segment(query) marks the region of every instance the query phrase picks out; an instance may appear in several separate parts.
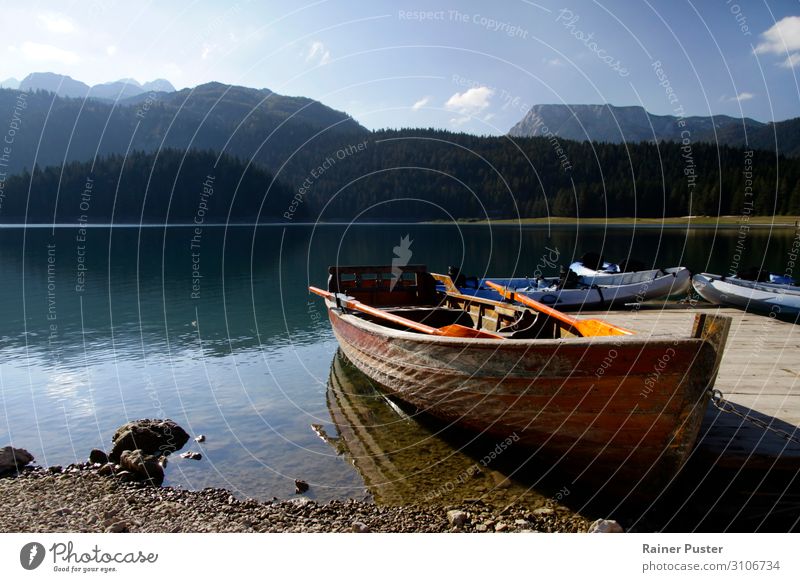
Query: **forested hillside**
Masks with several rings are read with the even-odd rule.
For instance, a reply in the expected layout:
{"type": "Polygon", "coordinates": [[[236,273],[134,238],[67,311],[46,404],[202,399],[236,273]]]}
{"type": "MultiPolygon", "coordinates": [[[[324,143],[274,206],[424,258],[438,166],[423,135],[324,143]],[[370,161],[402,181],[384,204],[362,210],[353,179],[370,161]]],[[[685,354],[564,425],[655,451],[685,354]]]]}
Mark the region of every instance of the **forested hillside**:
{"type": "MultiPolygon", "coordinates": [[[[615,145],[560,141],[561,154],[547,138],[482,137],[431,130],[380,131],[372,135],[363,151],[339,161],[315,180],[307,198],[313,214],[327,204],[322,219],[351,217],[369,207],[393,199],[407,199],[403,204],[379,205],[369,215],[382,218],[409,219],[456,218],[568,216],[594,217],[635,216],[644,217],[733,214],[800,214],[800,160],[780,157],[765,151],[753,151],[696,143],[687,148],[676,143],[615,145]]],[[[290,169],[277,177],[296,185],[302,181],[302,174],[324,160],[328,148],[305,148],[290,169]]]]}
{"type": "MultiPolygon", "coordinates": [[[[259,167],[246,164],[229,156],[219,157],[211,152],[163,150],[158,154],[135,152],[126,157],[115,155],[98,159],[94,165],[90,162],[72,162],[63,167],[50,167],[11,177],[6,183],[0,211],[0,223],[83,223],[88,225],[109,223],[192,224],[267,221],[279,218],[291,204],[293,194],[283,184],[274,183],[271,175],[259,167]]],[[[298,219],[303,217],[304,208],[297,208],[298,219]]]]}
{"type": "MultiPolygon", "coordinates": [[[[210,160],[222,151],[226,193],[232,193],[239,176],[249,166],[237,195],[248,202],[233,208],[232,220],[253,221],[259,215],[257,206],[273,174],[278,182],[260,218],[342,220],[361,219],[403,221],[561,216],[593,217],[773,214],[800,214],[800,159],[763,151],[706,143],[596,143],[548,137],[488,137],[426,129],[367,131],[348,116],[309,99],[279,96],[268,91],[213,84],[167,94],[142,94],[115,106],[98,101],[60,98],[48,93],[0,90],[0,106],[17,125],[9,151],[1,161],[0,222],[25,221],[29,189],[28,222],[52,222],[57,195],[56,221],[69,222],[76,217],[74,197],[83,190],[86,176],[93,173],[106,195],[91,209],[99,217],[112,218],[110,202],[116,192],[115,222],[190,220],[197,186],[209,172],[210,160]],[[181,151],[193,151],[180,166],[181,151]],[[29,173],[12,178],[24,168],[29,173]],[[142,214],[145,190],[148,197],[142,214]]],[[[223,221],[228,208],[220,201],[214,216],[223,221]]]]}

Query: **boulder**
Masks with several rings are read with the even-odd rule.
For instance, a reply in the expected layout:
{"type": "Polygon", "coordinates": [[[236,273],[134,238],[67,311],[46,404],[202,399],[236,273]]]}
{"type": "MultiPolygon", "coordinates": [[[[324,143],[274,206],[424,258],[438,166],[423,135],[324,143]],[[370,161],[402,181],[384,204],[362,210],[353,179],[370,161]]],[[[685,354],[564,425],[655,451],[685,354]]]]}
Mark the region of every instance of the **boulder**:
{"type": "Polygon", "coordinates": [[[92,449],[89,454],[89,462],[93,464],[98,463],[102,465],[108,463],[108,457],[104,451],[97,449],[92,449]]]}
{"type": "Polygon", "coordinates": [[[624,531],[622,527],[614,520],[598,519],[591,524],[587,533],[623,533],[624,531]]]}
{"type": "Polygon", "coordinates": [[[99,476],[110,476],[114,475],[115,471],[115,465],[112,463],[107,463],[102,466],[96,471],[99,476]]]}
{"type": "Polygon", "coordinates": [[[126,483],[131,482],[136,480],[136,476],[129,471],[125,470],[120,470],[115,473],[116,478],[122,483],[126,483]]]}
{"type": "Polygon", "coordinates": [[[182,448],[189,439],[189,434],[172,420],[152,419],[142,419],[130,422],[118,428],[112,439],[113,447],[108,457],[115,462],[119,462],[124,451],[142,450],[146,455],[169,454],[182,448]]]}
{"type": "Polygon", "coordinates": [[[149,481],[156,485],[162,485],[164,478],[164,474],[163,467],[159,464],[157,456],[152,455],[148,455],[143,451],[139,449],[132,451],[123,451],[120,458],[120,464],[122,468],[137,476],[139,479],[149,481]]]}
{"type": "Polygon", "coordinates": [[[296,486],[295,492],[296,494],[300,494],[304,493],[309,490],[309,484],[306,482],[302,480],[296,479],[295,482],[295,488],[296,486]]]}
{"type": "Polygon", "coordinates": [[[447,519],[451,526],[458,527],[458,528],[462,527],[466,524],[467,520],[467,515],[465,512],[458,510],[451,510],[447,512],[447,519]]]}
{"type": "Polygon", "coordinates": [[[0,449],[0,476],[6,474],[17,473],[22,470],[24,466],[32,462],[34,458],[27,450],[14,448],[9,445],[0,449]]]}
{"type": "Polygon", "coordinates": [[[112,524],[104,530],[107,533],[127,533],[130,531],[127,523],[123,521],[119,521],[112,524]]]}

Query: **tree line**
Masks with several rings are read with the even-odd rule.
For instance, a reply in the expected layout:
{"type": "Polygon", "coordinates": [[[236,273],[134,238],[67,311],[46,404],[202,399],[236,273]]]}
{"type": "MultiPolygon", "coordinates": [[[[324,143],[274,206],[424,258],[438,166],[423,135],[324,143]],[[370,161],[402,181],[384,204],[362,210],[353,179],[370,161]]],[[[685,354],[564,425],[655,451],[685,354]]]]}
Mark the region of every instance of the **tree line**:
{"type": "MultiPolygon", "coordinates": [[[[322,219],[348,219],[364,212],[371,218],[395,220],[466,219],[560,216],[565,217],[676,217],[692,215],[800,214],[800,160],[761,150],[750,150],[705,143],[684,144],[671,142],[619,144],[561,141],[544,137],[527,138],[485,137],[434,130],[407,129],[373,132],[362,151],[338,161],[322,173],[307,190],[309,213],[322,219]]],[[[293,187],[301,182],[317,164],[342,147],[341,140],[332,140],[330,136],[304,147],[277,177],[293,187]]]]}
{"type": "Polygon", "coordinates": [[[97,222],[191,223],[197,214],[204,181],[212,175],[214,195],[208,198],[207,219],[215,222],[384,220],[399,221],[533,217],[676,217],[692,215],[800,215],[800,160],[767,152],[702,143],[616,144],[566,141],[545,138],[484,137],[430,129],[402,129],[353,134],[320,133],[300,147],[270,154],[270,164],[256,156],[243,159],[210,151],[167,149],[154,153],[136,151],[126,157],[115,153],[88,161],[32,169],[4,179],[0,222],[73,222],[85,214],[97,222]]]}
{"type": "MultiPolygon", "coordinates": [[[[0,207],[0,223],[52,224],[59,223],[109,224],[114,223],[184,224],[235,223],[278,220],[291,204],[293,194],[284,184],[274,181],[272,175],[259,166],[246,163],[234,157],[207,151],[188,151],[166,149],[156,153],[134,152],[126,156],[110,155],[86,162],[71,162],[64,165],[39,168],[6,178],[3,203],[0,207]]],[[[303,219],[305,208],[297,210],[297,219],[303,219]]]]}

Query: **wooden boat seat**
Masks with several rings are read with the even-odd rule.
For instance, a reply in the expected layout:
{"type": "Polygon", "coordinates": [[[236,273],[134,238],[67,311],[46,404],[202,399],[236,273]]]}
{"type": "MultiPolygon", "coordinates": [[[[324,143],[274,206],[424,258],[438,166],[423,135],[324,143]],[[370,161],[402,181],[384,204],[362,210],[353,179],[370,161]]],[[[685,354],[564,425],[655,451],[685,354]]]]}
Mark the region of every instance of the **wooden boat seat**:
{"type": "Polygon", "coordinates": [[[408,265],[400,267],[394,267],[385,266],[333,266],[329,268],[328,291],[334,293],[343,293],[369,306],[378,307],[397,305],[433,305],[435,297],[435,281],[424,265],[408,265]]]}
{"type": "MultiPolygon", "coordinates": [[[[409,308],[387,309],[388,313],[396,314],[408,319],[434,327],[442,327],[456,324],[474,328],[473,320],[467,313],[459,309],[454,309],[434,307],[427,308],[409,308]]],[[[386,325],[385,321],[380,324],[386,325]]]]}

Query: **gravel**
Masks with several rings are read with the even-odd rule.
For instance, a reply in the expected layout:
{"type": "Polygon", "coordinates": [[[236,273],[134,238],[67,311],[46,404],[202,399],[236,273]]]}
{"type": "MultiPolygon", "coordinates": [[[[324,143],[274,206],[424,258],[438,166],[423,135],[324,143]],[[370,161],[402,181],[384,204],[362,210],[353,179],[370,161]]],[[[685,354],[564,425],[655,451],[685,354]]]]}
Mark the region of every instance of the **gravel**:
{"type": "Polygon", "coordinates": [[[318,504],[302,496],[286,500],[263,501],[237,499],[228,490],[212,489],[193,491],[123,481],[119,477],[98,475],[98,465],[83,464],[60,468],[26,470],[20,476],[0,478],[0,532],[364,532],[586,532],[590,525],[589,521],[567,510],[537,511],[532,508],[512,507],[499,511],[479,501],[473,501],[457,506],[383,506],[352,500],[318,504]]]}

